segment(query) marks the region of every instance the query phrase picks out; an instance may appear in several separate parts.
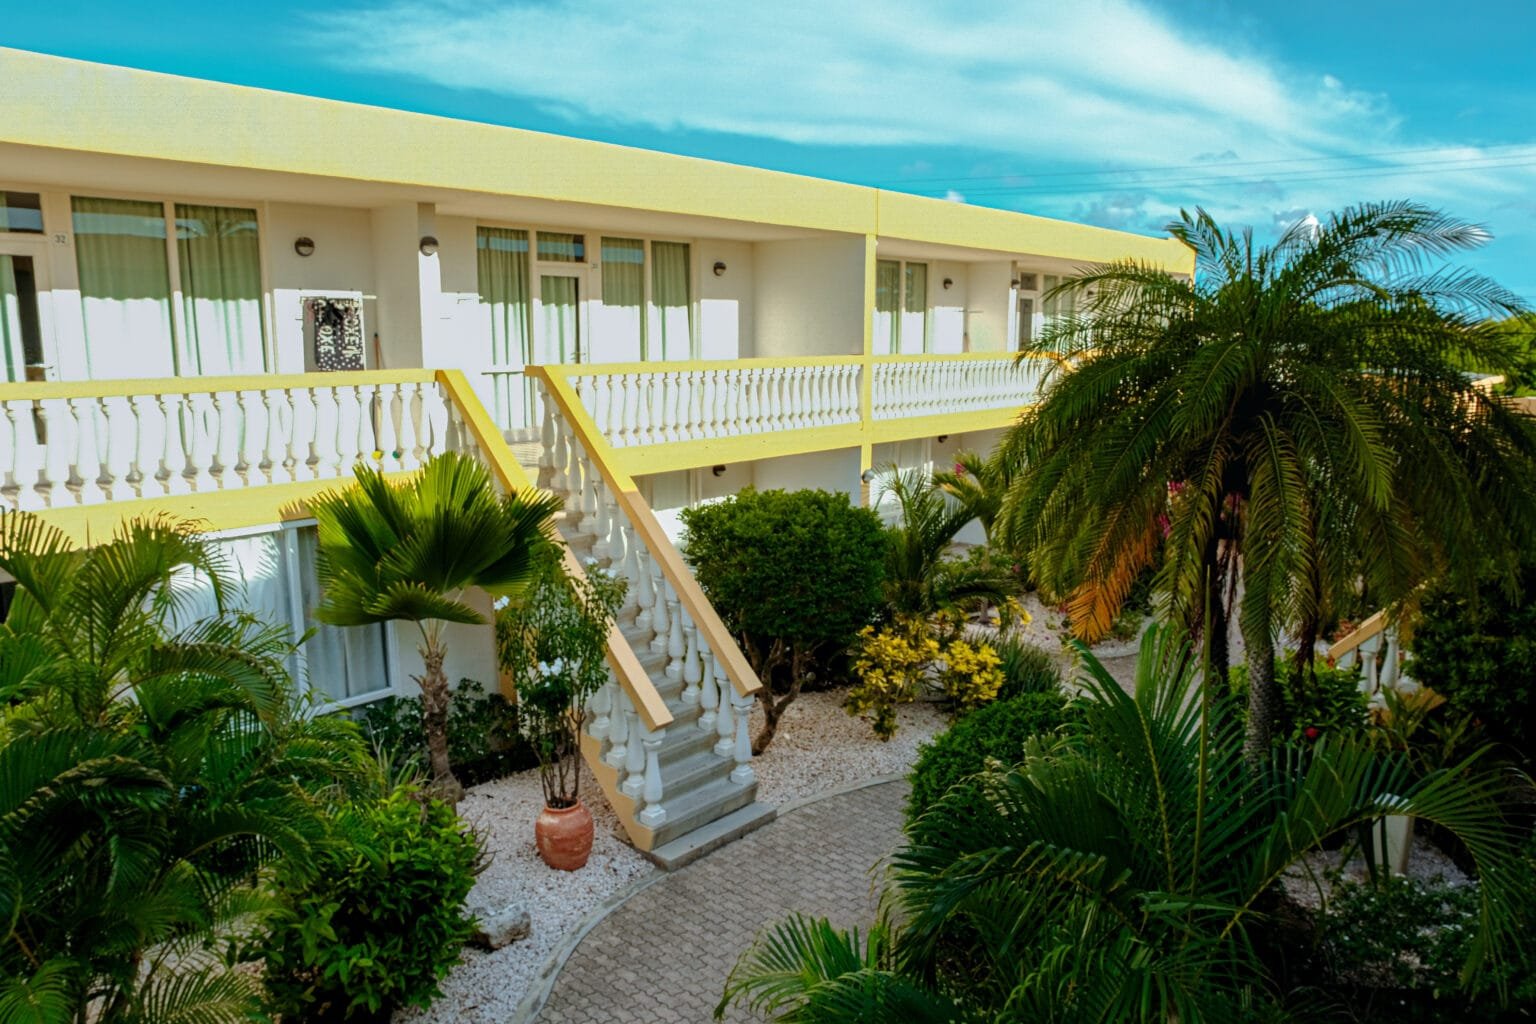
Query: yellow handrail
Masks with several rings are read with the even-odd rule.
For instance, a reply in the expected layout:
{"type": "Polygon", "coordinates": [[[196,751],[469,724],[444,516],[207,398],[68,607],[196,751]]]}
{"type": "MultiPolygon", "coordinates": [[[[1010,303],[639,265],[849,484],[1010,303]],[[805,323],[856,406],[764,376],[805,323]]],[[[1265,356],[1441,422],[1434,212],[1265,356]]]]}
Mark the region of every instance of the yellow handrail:
{"type": "Polygon", "coordinates": [[[1327,657],[1336,660],[1357,649],[1361,644],[1383,632],[1388,623],[1387,611],[1383,608],[1366,619],[1349,634],[1335,643],[1329,648],[1327,657]]]}
{"type": "Polygon", "coordinates": [[[528,367],[528,373],[543,383],[550,399],[554,402],[584,448],[590,461],[603,476],[623,515],[628,519],[677,595],[682,608],[686,610],[713,650],[717,663],[723,665],[735,691],[743,696],[755,693],[763,686],[731,635],[639,492],[632,478],[615,468],[614,453],[565,377],[548,372],[549,367],[528,367]]]}
{"type": "MultiPolygon", "coordinates": [[[[466,425],[503,486],[511,490],[531,490],[533,486],[507,446],[503,437],[471,387],[464,373],[458,370],[437,370],[434,377],[443,388],[447,398],[459,411],[466,425]]],[[[607,648],[607,659],[619,684],[629,696],[647,729],[652,730],[664,727],[673,721],[673,717],[618,625],[610,627],[607,648]]],[[[562,545],[565,571],[575,578],[585,579],[585,570],[568,546],[562,545]]]]}
{"type": "Polygon", "coordinates": [[[0,385],[0,401],[97,398],[299,389],[318,387],[349,387],[386,384],[429,383],[435,379],[432,369],[403,369],[273,375],[223,376],[4,383],[0,385]]]}

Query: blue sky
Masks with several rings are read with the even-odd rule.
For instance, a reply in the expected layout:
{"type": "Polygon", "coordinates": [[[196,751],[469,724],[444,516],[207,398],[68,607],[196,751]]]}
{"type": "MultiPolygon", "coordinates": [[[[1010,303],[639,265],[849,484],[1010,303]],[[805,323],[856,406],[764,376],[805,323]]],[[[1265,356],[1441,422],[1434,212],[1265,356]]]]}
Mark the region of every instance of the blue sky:
{"type": "Polygon", "coordinates": [[[1470,3],[1174,0],[1025,0],[999,4],[906,0],[838,4],[827,0],[717,0],[707,5],[638,0],[340,0],[334,3],[60,3],[13,5],[0,24],[0,43],[56,54],[492,122],[763,166],[1157,234],[1179,206],[1203,205],[1230,224],[1251,224],[1262,236],[1298,217],[1366,199],[1413,197],[1488,226],[1495,240],[1465,261],[1536,301],[1536,0],[1470,3]]]}

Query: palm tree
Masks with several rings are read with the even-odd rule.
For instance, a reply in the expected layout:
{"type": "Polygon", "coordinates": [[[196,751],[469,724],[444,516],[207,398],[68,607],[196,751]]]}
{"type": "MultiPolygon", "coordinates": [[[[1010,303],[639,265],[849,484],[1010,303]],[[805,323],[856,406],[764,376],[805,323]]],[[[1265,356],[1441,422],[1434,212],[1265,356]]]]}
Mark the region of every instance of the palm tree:
{"type": "Polygon", "coordinates": [[[952,497],[976,519],[981,523],[990,543],[993,539],[994,525],[1011,481],[1009,464],[998,456],[997,450],[985,458],[973,451],[962,451],[955,454],[953,469],[933,472],[933,482],[943,491],[952,497]]]}
{"type": "Polygon", "coordinates": [[[1480,275],[1461,269],[1434,269],[1440,258],[1486,241],[1485,230],[1412,203],[1397,202],[1356,207],[1290,227],[1272,247],[1224,230],[1204,211],[1184,215],[1168,229],[1196,252],[1198,274],[1192,282],[1137,263],[1117,263],[1074,280],[1081,314],[1050,325],[1043,343],[1076,368],[1056,375],[1045,395],[1003,442],[1015,475],[996,528],[1031,554],[1031,566],[1044,590],[1071,595],[1073,624],[1086,638],[1106,628],[1167,530],[1158,586],[1179,621],[1206,628],[1215,674],[1226,668],[1226,622],[1235,607],[1250,667],[1249,753],[1256,760],[1269,747],[1277,696],[1273,667],[1278,634],[1318,620],[1319,608],[1340,590],[1362,586],[1385,606],[1402,599],[1427,578],[1446,570],[1470,583],[1480,552],[1528,549],[1536,538],[1536,424],[1505,401],[1470,387],[1465,369],[1515,370],[1520,348],[1494,321],[1521,311],[1520,299],[1480,275]]]}
{"type": "Polygon", "coordinates": [[[448,452],[432,459],[409,482],[391,483],[369,466],[357,466],[355,486],[321,495],[309,503],[318,525],[318,576],[324,595],[314,614],[321,621],[345,627],[399,620],[417,623],[424,671],[417,679],[422,691],[423,722],[435,793],[456,803],[463,789],[453,774],[448,753],[447,724],[451,693],[444,665],[446,655],[445,628],[448,623],[483,624],[488,620],[463,600],[468,589],[478,587],[497,597],[514,595],[532,579],[537,547],[548,542],[559,498],[530,491],[498,496],[489,472],[471,457],[448,452]]]}
{"type": "Polygon", "coordinates": [[[1000,604],[1017,592],[1017,583],[1004,571],[985,560],[959,560],[948,554],[960,530],[978,516],[973,507],[949,497],[924,470],[900,470],[892,465],[880,479],[880,493],[894,498],[899,518],[887,531],[889,539],[884,585],[888,610],[898,617],[920,617],[981,602],[1000,604]]]}
{"type": "Polygon", "coordinates": [[[16,581],[15,597],[0,628],[0,979],[0,1020],[121,1024],[166,1020],[247,1021],[259,1010],[259,982],[250,974],[230,971],[215,950],[249,930],[269,902],[254,884],[261,868],[280,856],[303,868],[326,833],[320,794],[363,777],[369,760],[352,722],[308,715],[284,668],[293,646],[286,633],[227,610],[234,584],[215,548],[185,525],[169,519],[132,520],[97,547],[78,551],[58,529],[27,513],[0,513],[0,569],[16,581]],[[214,613],[196,620],[179,581],[195,575],[213,586],[214,613]]]}
{"type": "Polygon", "coordinates": [[[1424,775],[1401,757],[1377,753],[1363,737],[1338,736],[1309,749],[1279,753],[1255,774],[1243,755],[1240,727],[1223,703],[1191,700],[1198,664],[1187,641],[1166,626],[1144,637],[1133,697],[1083,647],[1083,728],[1029,741],[1021,765],[984,774],[981,787],[957,787],[909,827],[906,844],[893,858],[883,918],[863,936],[800,917],[769,928],[733,971],[720,1009],[739,999],[783,1022],[1146,1021],[1259,1020],[1290,996],[1265,959],[1274,937],[1280,878],[1331,837],[1352,835],[1386,813],[1406,813],[1438,824],[1464,841],[1481,879],[1480,912],[1466,967],[1471,978],[1518,954],[1520,934],[1519,827],[1501,814],[1511,781],[1476,758],[1424,775]]]}

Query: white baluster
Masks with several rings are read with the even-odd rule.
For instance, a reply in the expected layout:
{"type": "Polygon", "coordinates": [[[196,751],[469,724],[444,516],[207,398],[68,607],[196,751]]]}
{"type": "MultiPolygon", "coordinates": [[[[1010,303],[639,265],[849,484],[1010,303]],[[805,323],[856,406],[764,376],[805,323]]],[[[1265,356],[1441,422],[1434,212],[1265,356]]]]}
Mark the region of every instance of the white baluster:
{"type": "Polygon", "coordinates": [[[699,652],[699,640],[697,627],[690,613],[683,608],[682,613],[685,648],[682,670],[682,678],[685,684],[680,697],[688,705],[698,704],[700,696],[699,685],[702,678],[701,662],[699,652]]]}
{"type": "Polygon", "coordinates": [[[591,718],[587,729],[588,735],[601,742],[609,737],[612,721],[610,714],[613,704],[613,691],[616,687],[610,670],[608,678],[594,693],[589,704],[591,718]]]}
{"type": "Polygon", "coordinates": [[[729,759],[734,757],[735,747],[735,719],[734,710],[729,698],[731,691],[728,683],[723,678],[720,682],[720,697],[715,725],[717,740],[712,749],[717,756],[729,759]]]}
{"type": "Polygon", "coordinates": [[[623,604],[623,610],[638,609],[639,602],[640,556],[638,550],[639,546],[637,533],[625,517],[619,516],[617,520],[620,528],[623,555],[620,573],[628,583],[623,604]]]}
{"type": "Polygon", "coordinates": [[[610,493],[608,505],[609,520],[608,557],[615,572],[622,572],[627,553],[625,542],[625,528],[627,524],[626,518],[619,509],[616,497],[610,493]]]}
{"type": "MultiPolygon", "coordinates": [[[[550,483],[551,489],[557,492],[566,492],[568,497],[578,489],[573,486],[568,474],[569,448],[567,441],[567,427],[564,418],[556,408],[553,399],[546,396],[546,409],[553,428],[551,456],[553,471],[550,483]]],[[[568,500],[568,510],[574,511],[568,500]]]]}
{"type": "Polygon", "coordinates": [[[630,722],[636,715],[632,702],[627,692],[615,680],[613,703],[609,732],[610,748],[603,761],[611,767],[619,770],[623,769],[628,759],[628,740],[630,733],[630,722]]]}
{"type": "Polygon", "coordinates": [[[760,372],[755,368],[746,368],[740,371],[738,382],[741,394],[741,417],[740,428],[743,433],[755,433],[759,428],[759,412],[757,392],[757,383],[760,372]]]}
{"type": "Polygon", "coordinates": [[[101,461],[100,470],[96,483],[103,500],[126,497],[133,485],[127,478],[131,471],[132,459],[138,443],[138,431],[131,398],[113,399],[98,397],[96,401],[96,414],[101,425],[99,457],[101,461]],[[122,490],[114,494],[114,488],[120,481],[123,485],[122,490]],[[118,408],[125,411],[118,415],[118,408]]]}
{"type": "Polygon", "coordinates": [[[89,420],[88,410],[84,415],[75,403],[80,400],[65,399],[61,401],[55,422],[64,427],[64,433],[70,439],[64,478],[65,492],[61,495],[56,488],[53,495],[55,504],[82,504],[84,479],[81,472],[82,467],[95,462],[95,432],[89,420]]]}
{"type": "Polygon", "coordinates": [[[717,716],[716,711],[719,701],[719,689],[716,677],[716,660],[708,643],[701,640],[699,653],[702,665],[702,676],[699,703],[702,710],[698,722],[698,728],[705,732],[713,732],[717,716]]]}
{"type": "Polygon", "coordinates": [[[665,670],[666,677],[672,681],[679,681],[683,675],[683,658],[686,651],[683,630],[683,616],[678,597],[670,582],[666,583],[665,592],[669,623],[669,630],[666,651],[669,660],[665,670]]]}
{"type": "Polygon", "coordinates": [[[686,375],[681,372],[671,372],[666,375],[671,390],[668,421],[668,440],[676,442],[688,439],[685,429],[688,411],[688,401],[686,375]]]}
{"type": "MultiPolygon", "coordinates": [[[[608,559],[612,557],[610,504],[608,500],[606,487],[595,495],[596,505],[596,514],[593,527],[595,539],[592,548],[592,557],[599,559],[608,559]]],[[[592,464],[590,459],[585,462],[585,467],[590,468],[592,464]]]]}
{"type": "Polygon", "coordinates": [[[642,794],[645,806],[639,817],[640,824],[653,829],[659,826],[666,820],[667,814],[662,804],[664,793],[658,754],[666,732],[662,727],[655,730],[644,732],[642,742],[645,754],[645,765],[642,794]]]}
{"type": "Polygon", "coordinates": [[[652,625],[654,632],[650,645],[652,652],[665,653],[669,644],[671,616],[666,598],[668,586],[659,564],[653,558],[650,562],[653,573],[653,583],[654,597],[652,625]]]}
{"type": "MultiPolygon", "coordinates": [[[[548,470],[558,475],[558,465],[553,454],[555,442],[555,416],[554,403],[548,400],[541,386],[536,389],[537,398],[542,408],[540,431],[540,448],[537,464],[541,471],[548,470]]],[[[554,487],[557,491],[562,488],[554,487]]]]}
{"type": "Polygon", "coordinates": [[[54,426],[51,401],[37,400],[32,406],[32,422],[40,440],[36,455],[36,479],[18,497],[22,507],[36,510],[52,506],[56,487],[54,483],[68,474],[61,463],[65,456],[62,451],[65,446],[54,426]]]}
{"type": "MultiPolygon", "coordinates": [[[[581,497],[580,509],[583,529],[589,531],[598,529],[596,521],[601,505],[599,498],[601,483],[600,477],[594,471],[593,462],[584,450],[579,450],[581,497]]],[[[573,443],[573,451],[578,451],[578,446],[573,443]]]]}
{"type": "Polygon", "coordinates": [[[400,388],[398,384],[384,384],[377,387],[375,408],[373,414],[377,423],[377,449],[380,453],[380,470],[386,473],[399,472],[402,466],[402,454],[401,444],[397,431],[397,416],[396,409],[399,402],[400,388]]]}
{"type": "Polygon", "coordinates": [[[754,697],[738,695],[733,689],[728,692],[729,704],[732,708],[736,731],[733,753],[736,766],[730,775],[731,781],[740,785],[746,785],[755,782],[755,773],[751,765],[752,751],[749,731],[751,706],[754,702],[754,697]]]}
{"type": "Polygon", "coordinates": [[[631,589],[633,593],[637,610],[635,620],[635,627],[643,636],[653,630],[653,609],[655,602],[655,591],[653,587],[649,553],[636,535],[634,539],[635,573],[631,589]]]}
{"type": "Polygon", "coordinates": [[[642,796],[647,753],[644,747],[645,729],[639,715],[635,713],[628,716],[629,732],[624,765],[625,777],[620,789],[625,795],[637,800],[642,796]]]}
{"type": "Polygon", "coordinates": [[[1379,690],[1378,667],[1378,635],[1361,644],[1359,649],[1362,657],[1363,673],[1363,680],[1362,687],[1367,693],[1374,694],[1379,690]]]}
{"type": "Polygon", "coordinates": [[[411,471],[421,466],[421,454],[426,447],[422,440],[423,431],[431,429],[426,416],[422,414],[418,397],[418,388],[414,383],[399,384],[399,403],[395,431],[399,470],[411,471]]]}

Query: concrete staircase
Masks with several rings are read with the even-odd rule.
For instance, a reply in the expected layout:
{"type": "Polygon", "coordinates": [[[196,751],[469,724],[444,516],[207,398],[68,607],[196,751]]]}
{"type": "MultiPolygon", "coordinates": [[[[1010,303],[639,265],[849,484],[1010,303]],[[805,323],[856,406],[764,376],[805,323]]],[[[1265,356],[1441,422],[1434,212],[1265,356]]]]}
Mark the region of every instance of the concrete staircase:
{"type": "MultiPolygon", "coordinates": [[[[773,819],[775,809],[756,801],[757,780],[741,783],[730,778],[737,765],[728,744],[723,743],[696,694],[688,700],[680,661],[668,657],[666,638],[636,624],[637,610],[631,601],[617,621],[623,636],[673,716],[657,749],[664,786],[665,820],[651,829],[639,823],[637,800],[623,789],[624,769],[605,760],[602,740],[584,734],[583,751],[586,761],[637,848],[662,867],[672,870],[773,819]]],[[[580,563],[609,569],[610,559],[592,555],[598,537],[579,512],[563,511],[556,516],[558,531],[580,563]]],[[[532,456],[527,475],[542,489],[551,490],[549,468],[539,471],[536,452],[517,452],[522,457],[532,456]]]]}

